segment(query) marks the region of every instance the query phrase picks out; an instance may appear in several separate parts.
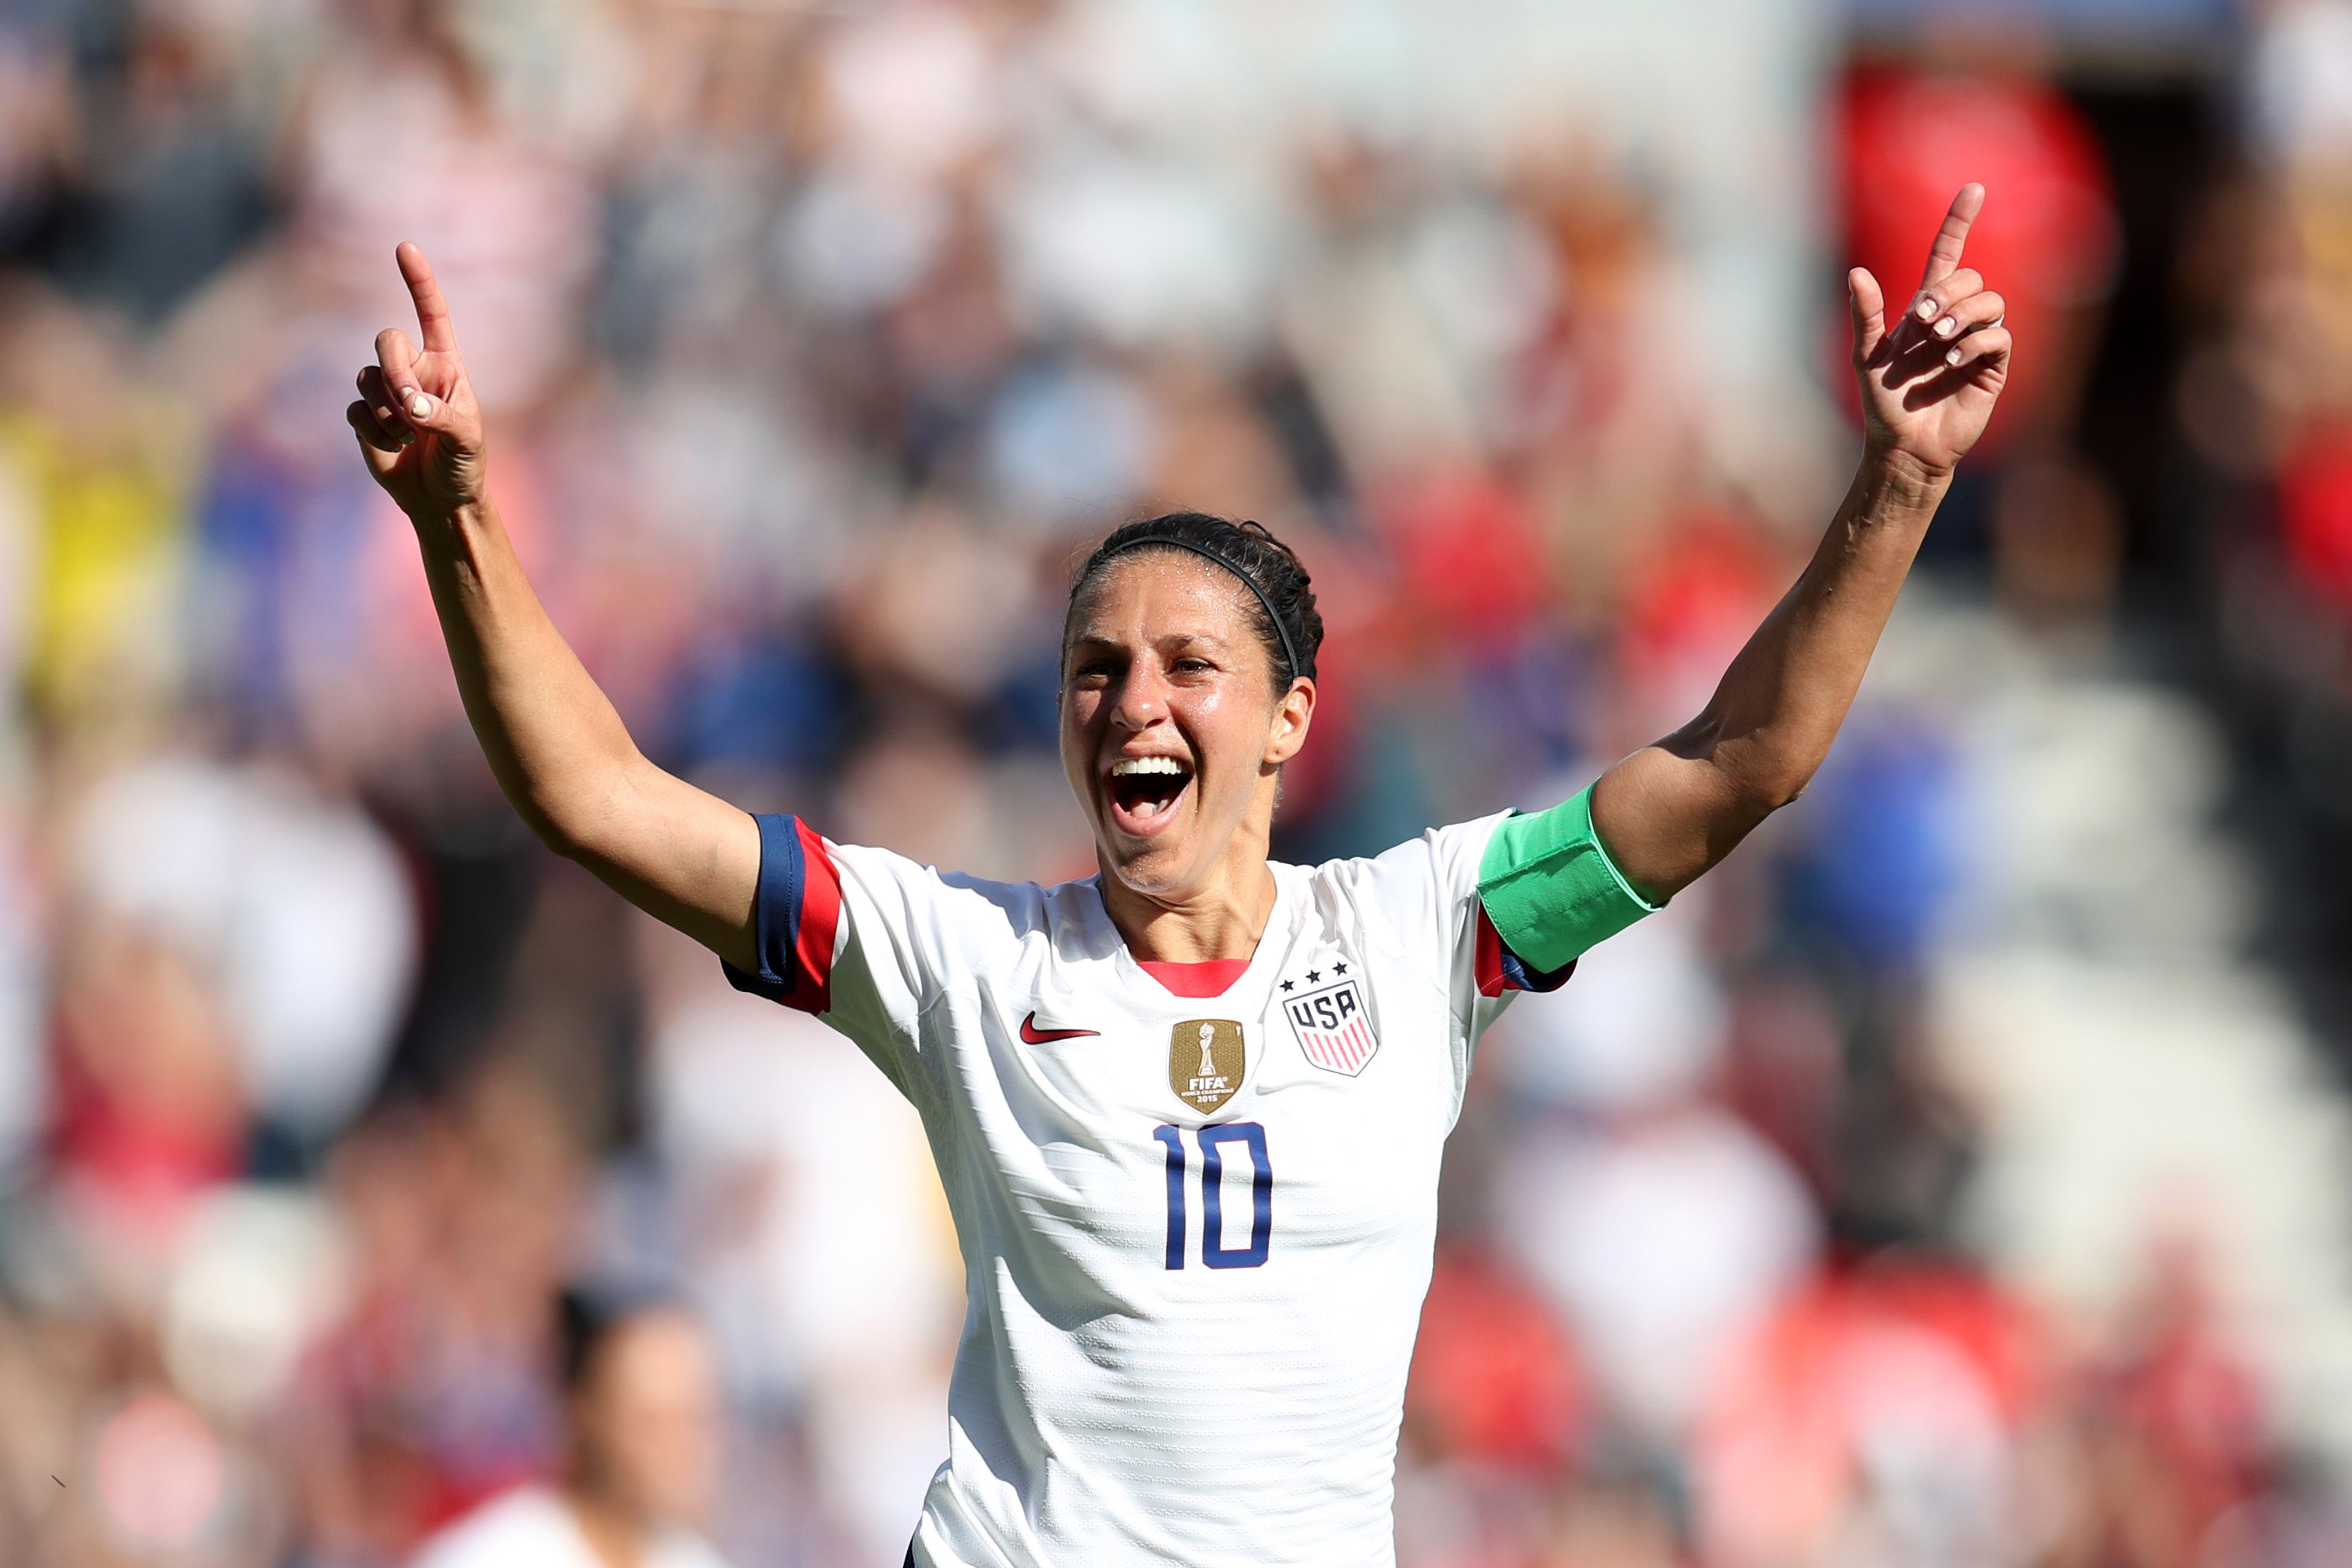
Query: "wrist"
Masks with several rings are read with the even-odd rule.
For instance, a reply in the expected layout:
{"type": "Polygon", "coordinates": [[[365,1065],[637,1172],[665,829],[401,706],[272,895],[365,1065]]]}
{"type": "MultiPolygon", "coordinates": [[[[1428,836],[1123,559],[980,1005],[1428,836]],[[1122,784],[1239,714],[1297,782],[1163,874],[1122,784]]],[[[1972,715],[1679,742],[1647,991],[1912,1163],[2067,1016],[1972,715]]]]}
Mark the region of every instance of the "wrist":
{"type": "Polygon", "coordinates": [[[431,496],[415,497],[404,504],[402,509],[419,528],[450,529],[481,527],[488,518],[492,510],[487,496],[451,499],[431,496]]]}
{"type": "Polygon", "coordinates": [[[1903,449],[1866,447],[1856,482],[1856,489],[1868,500],[1902,510],[1932,513],[1951,486],[1954,471],[1950,466],[1931,464],[1903,449]]]}
{"type": "Polygon", "coordinates": [[[495,510],[486,497],[456,502],[445,502],[435,499],[406,510],[421,546],[430,551],[470,557],[474,543],[497,531],[500,528],[495,510]]]}

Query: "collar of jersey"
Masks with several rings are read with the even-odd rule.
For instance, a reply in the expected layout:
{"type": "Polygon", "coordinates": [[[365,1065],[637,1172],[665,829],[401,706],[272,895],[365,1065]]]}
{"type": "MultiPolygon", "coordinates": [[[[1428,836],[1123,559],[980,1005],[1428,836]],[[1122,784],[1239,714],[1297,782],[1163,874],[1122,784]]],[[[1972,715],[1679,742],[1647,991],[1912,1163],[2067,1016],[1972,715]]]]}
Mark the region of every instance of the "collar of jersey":
{"type": "Polygon", "coordinates": [[[1278,968],[1292,944],[1290,911],[1295,867],[1272,860],[1267,863],[1276,880],[1276,898],[1246,969],[1215,998],[1183,998],[1171,991],[1140,965],[1118,932],[1101,898],[1101,873],[1088,879],[1096,896],[1096,913],[1110,934],[1116,965],[1123,981],[1158,1000],[1194,1003],[1244,996],[1270,988],[1272,971],[1278,968]]]}

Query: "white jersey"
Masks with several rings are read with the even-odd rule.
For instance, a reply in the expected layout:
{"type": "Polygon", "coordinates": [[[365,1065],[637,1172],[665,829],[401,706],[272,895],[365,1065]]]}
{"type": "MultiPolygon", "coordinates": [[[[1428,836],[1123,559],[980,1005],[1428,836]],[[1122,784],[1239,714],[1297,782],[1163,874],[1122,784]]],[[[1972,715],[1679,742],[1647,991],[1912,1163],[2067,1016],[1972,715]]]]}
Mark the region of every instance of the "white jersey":
{"type": "Polygon", "coordinates": [[[1092,878],[1048,888],[943,874],[882,850],[833,845],[792,818],[761,818],[761,976],[730,972],[738,984],[818,1013],[863,1049],[919,1111],[953,1216],[967,1271],[968,1311],[950,1388],[949,1453],[926,1498],[911,1555],[926,1568],[1064,1568],[1072,1564],[1381,1564],[1392,1563],[1392,1479],[1408,1363],[1432,1268],[1441,1147],[1458,1114],[1476,1040],[1516,988],[1550,988],[1568,975],[1529,976],[1496,937],[1475,892],[1480,859],[1499,816],[1436,830],[1374,859],[1273,868],[1278,898],[1253,959],[1219,995],[1177,995],[1129,955],[1092,878]]]}
{"type": "MultiPolygon", "coordinates": [[[[431,1536],[415,1556],[410,1568],[604,1568],[607,1560],[587,1539],[569,1502],[548,1486],[526,1485],[502,1494],[431,1536]]],[[[729,1568],[714,1550],[698,1537],[678,1528],[648,1531],[638,1543],[642,1568],[729,1568]]]]}

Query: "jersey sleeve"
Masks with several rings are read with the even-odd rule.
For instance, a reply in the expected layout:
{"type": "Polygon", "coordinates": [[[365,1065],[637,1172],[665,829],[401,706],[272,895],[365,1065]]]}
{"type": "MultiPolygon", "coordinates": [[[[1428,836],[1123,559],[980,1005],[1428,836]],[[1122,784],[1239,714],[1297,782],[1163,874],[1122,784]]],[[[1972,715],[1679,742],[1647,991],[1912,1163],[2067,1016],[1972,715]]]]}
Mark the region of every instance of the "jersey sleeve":
{"type": "Polygon", "coordinates": [[[760,815],[761,865],[753,912],[756,970],[746,971],[721,960],[726,977],[738,988],[819,1017],[850,1039],[910,1098],[919,1097],[921,1016],[940,994],[946,942],[940,930],[942,885],[937,872],[884,850],[832,843],[794,815],[760,815]]]}
{"type": "Polygon", "coordinates": [[[1591,788],[1545,812],[1507,814],[1496,824],[1481,852],[1477,883],[1479,901],[1504,966],[1540,973],[1565,973],[1585,951],[1659,908],[1638,894],[1618,867],[1593,828],[1591,788]]]}
{"type": "Polygon", "coordinates": [[[1465,1086],[1478,1038],[1517,990],[1554,990],[1570,977],[1572,962],[1548,972],[1525,962],[1498,934],[1479,896],[1480,869],[1488,842],[1507,814],[1435,828],[1372,859],[1345,863],[1343,873],[1355,904],[1391,954],[1425,976],[1444,993],[1458,1091],[1465,1086]]]}
{"type": "Polygon", "coordinates": [[[1625,882],[1591,831],[1588,791],[1548,811],[1530,814],[1509,812],[1434,829],[1358,867],[1357,895],[1378,910],[1391,944],[1441,980],[1448,995],[1458,1068],[1465,1076],[1477,1040],[1518,992],[1551,992],[1568,982],[1584,951],[1653,910],[1625,882]]]}

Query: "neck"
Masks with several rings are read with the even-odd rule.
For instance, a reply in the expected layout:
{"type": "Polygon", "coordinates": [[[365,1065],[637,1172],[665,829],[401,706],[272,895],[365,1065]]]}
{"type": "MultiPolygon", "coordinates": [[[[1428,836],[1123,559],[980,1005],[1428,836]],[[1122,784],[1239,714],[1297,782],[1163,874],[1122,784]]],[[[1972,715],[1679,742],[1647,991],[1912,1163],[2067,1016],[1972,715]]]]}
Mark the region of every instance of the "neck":
{"type": "Polygon", "coordinates": [[[1238,842],[1239,856],[1231,852],[1210,884],[1195,892],[1167,895],[1143,893],[1125,885],[1106,864],[1101,869],[1100,885],[1106,909],[1133,956],[1145,961],[1193,962],[1251,957],[1273,912],[1278,891],[1261,841],[1254,854],[1238,842]]]}
{"type": "Polygon", "coordinates": [[[574,1480],[566,1483],[562,1494],[579,1530],[595,1559],[606,1568],[640,1568],[643,1558],[643,1536],[637,1521],[631,1511],[574,1480]]]}

